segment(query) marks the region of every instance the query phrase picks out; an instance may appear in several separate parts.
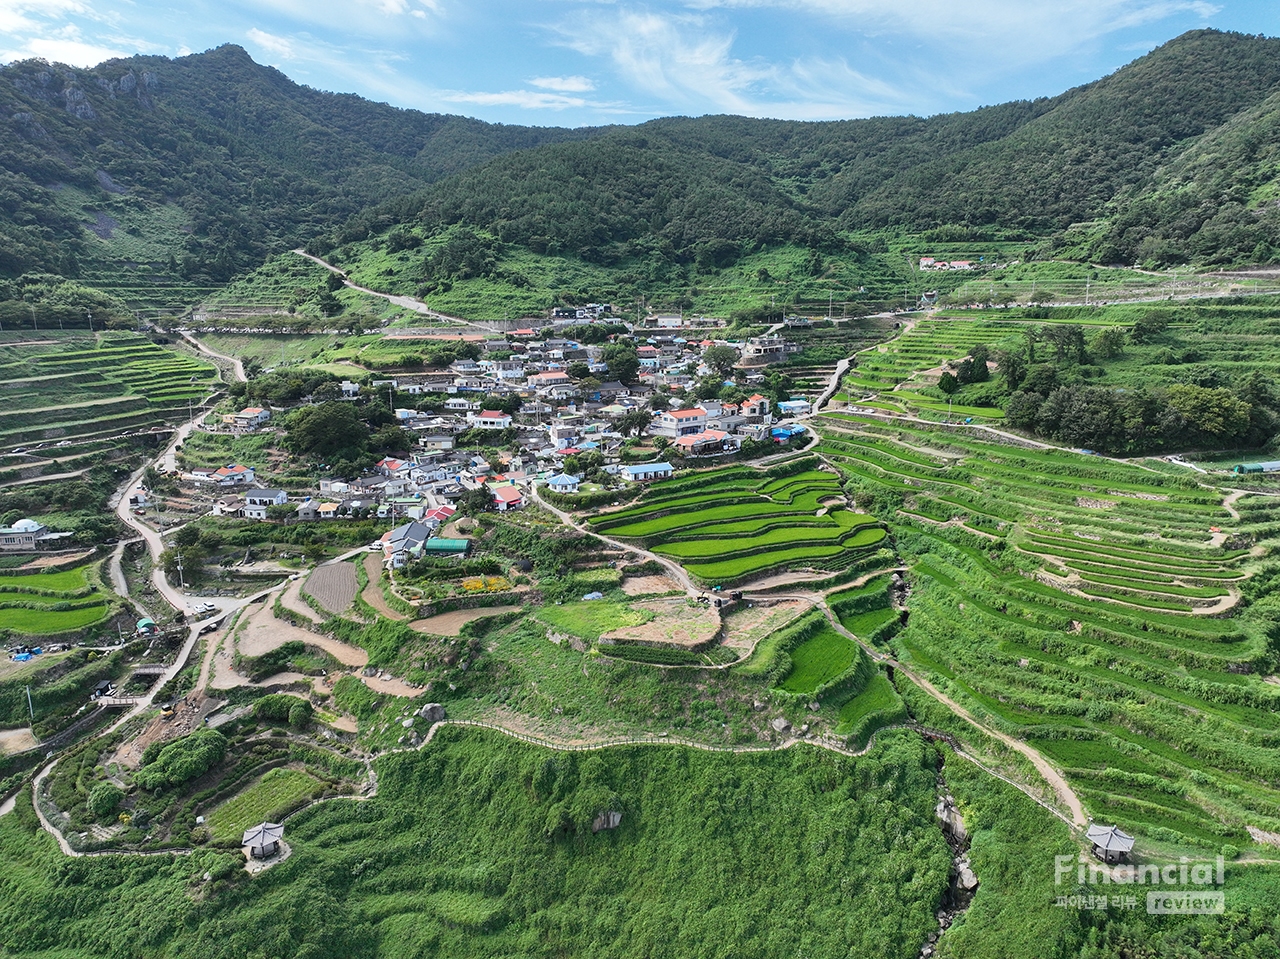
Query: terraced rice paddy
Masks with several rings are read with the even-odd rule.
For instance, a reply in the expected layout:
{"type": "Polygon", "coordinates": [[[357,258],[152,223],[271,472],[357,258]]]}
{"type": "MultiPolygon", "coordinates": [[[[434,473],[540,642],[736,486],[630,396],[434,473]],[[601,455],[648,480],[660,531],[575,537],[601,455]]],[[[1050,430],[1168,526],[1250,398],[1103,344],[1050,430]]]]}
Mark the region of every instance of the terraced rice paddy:
{"type": "Polygon", "coordinates": [[[42,333],[37,341],[29,334],[0,334],[0,447],[32,446],[48,442],[86,443],[186,418],[189,403],[199,403],[217,383],[217,369],[193,356],[160,346],[135,333],[42,333]]]}
{"type": "Polygon", "coordinates": [[[25,575],[11,572],[0,573],[0,629],[31,636],[51,635],[78,630],[106,619],[111,611],[111,599],[97,586],[97,578],[91,566],[87,565],[63,571],[25,575]]]}
{"type": "MultiPolygon", "coordinates": [[[[1276,570],[1269,553],[1280,535],[1280,520],[1267,496],[1244,497],[1235,504],[1239,522],[1223,504],[1224,495],[1187,475],[1063,451],[1017,449],[976,440],[972,434],[890,426],[852,417],[824,416],[818,452],[888,511],[903,561],[912,567],[909,625],[889,640],[895,655],[919,669],[987,722],[1042,744],[1080,792],[1091,814],[1142,834],[1209,846],[1247,841],[1243,826],[1280,827],[1280,689],[1263,678],[1275,669],[1269,618],[1258,607],[1276,570]]],[[[855,610],[840,619],[857,634],[880,625],[875,611],[855,610]]],[[[842,706],[842,722],[855,723],[864,712],[856,697],[842,706]]]]}
{"type": "Polygon", "coordinates": [[[1007,319],[937,318],[918,319],[913,327],[896,339],[858,354],[855,364],[842,383],[848,403],[895,412],[911,411],[985,420],[1003,419],[1003,411],[995,407],[949,404],[945,398],[923,394],[903,387],[913,385],[913,376],[923,371],[934,370],[946,362],[962,359],[978,345],[994,346],[1004,341],[1021,341],[1029,322],[1007,319]]]}
{"type": "Polygon", "coordinates": [[[837,474],[811,469],[794,475],[774,477],[749,468],[733,467],[697,474],[697,479],[675,479],[653,484],[636,504],[592,518],[591,528],[612,537],[636,539],[646,547],[680,562],[690,573],[706,583],[734,583],[783,568],[843,569],[884,541],[886,533],[874,518],[848,510],[837,474]]]}

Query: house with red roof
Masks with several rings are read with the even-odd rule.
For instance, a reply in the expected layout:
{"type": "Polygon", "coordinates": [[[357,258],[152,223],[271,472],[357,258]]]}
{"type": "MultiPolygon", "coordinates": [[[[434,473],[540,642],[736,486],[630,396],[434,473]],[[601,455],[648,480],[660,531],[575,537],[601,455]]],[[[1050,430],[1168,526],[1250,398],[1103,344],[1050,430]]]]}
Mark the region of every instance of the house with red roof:
{"type": "Polygon", "coordinates": [[[489,410],[483,410],[478,413],[468,413],[468,421],[473,428],[485,430],[501,430],[509,428],[512,423],[512,416],[501,411],[489,410]]]}
{"type": "Polygon", "coordinates": [[[705,430],[707,423],[707,411],[700,407],[661,412],[654,420],[649,432],[656,436],[663,436],[673,439],[683,436],[699,433],[705,430]]]}
{"type": "Polygon", "coordinates": [[[733,436],[721,430],[707,430],[698,433],[679,437],[672,444],[687,456],[701,456],[717,454],[738,449],[741,444],[741,437],[733,436]]]}
{"type": "Polygon", "coordinates": [[[522,491],[513,485],[497,486],[491,489],[496,509],[501,512],[522,507],[524,502],[522,491]]]}
{"type": "Polygon", "coordinates": [[[769,399],[759,394],[754,394],[741,403],[740,414],[747,418],[748,423],[768,422],[770,418],[771,403],[769,399]]]}
{"type": "Polygon", "coordinates": [[[226,486],[251,484],[255,477],[254,469],[240,464],[230,464],[213,472],[210,477],[220,485],[226,486]]]}

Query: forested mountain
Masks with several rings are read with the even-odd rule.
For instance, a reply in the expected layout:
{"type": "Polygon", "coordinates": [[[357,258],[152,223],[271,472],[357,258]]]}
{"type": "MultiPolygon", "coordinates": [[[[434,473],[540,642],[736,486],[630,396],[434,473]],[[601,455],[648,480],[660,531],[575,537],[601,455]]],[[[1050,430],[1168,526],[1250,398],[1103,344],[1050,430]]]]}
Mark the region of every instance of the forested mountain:
{"type": "Polygon", "coordinates": [[[569,256],[607,267],[644,260],[723,266],[762,246],[791,245],[853,257],[885,246],[875,233],[1043,241],[1085,259],[1238,264],[1272,259],[1280,245],[1280,217],[1273,208],[1280,98],[1280,40],[1205,30],[1186,34],[1105,78],[1053,98],[1007,103],[966,113],[817,123],[724,117],[668,118],[635,126],[573,130],[503,126],[391,107],[301,87],[233,45],[177,60],[143,56],[80,70],[30,60],[0,68],[0,277],[55,272],[125,295],[151,284],[181,281],[191,290],[220,284],[262,262],[268,253],[307,241],[318,251],[406,227],[423,240],[460,225],[538,254],[569,256]]]}
{"type": "Polygon", "coordinates": [[[657,252],[685,261],[709,258],[725,262],[759,244],[792,243],[821,249],[840,244],[840,233],[883,229],[911,233],[933,230],[941,237],[981,234],[1023,239],[1061,235],[1074,223],[1109,218],[1111,242],[1096,242],[1088,253],[1106,259],[1237,261],[1251,256],[1265,227],[1242,204],[1234,234],[1211,229],[1190,246],[1184,207],[1159,201],[1166,177],[1183,178],[1198,161],[1207,179],[1198,190],[1211,197],[1272,181],[1268,158],[1247,146],[1268,138],[1280,72],[1280,40],[1198,30],[1171,42],[1108,77],[1050,99],[1009,103],[963,114],[818,123],[758,120],[737,117],[671,118],[604,132],[589,141],[512,153],[410,196],[362,213],[315,247],[323,249],[404,223],[430,234],[459,223],[540,252],[566,253],[605,264],[657,252]],[[1138,233],[1167,236],[1159,245],[1125,237],[1133,220],[1138,233]]]}
{"type": "Polygon", "coordinates": [[[243,49],[230,45],[178,60],[147,56],[109,61],[87,71],[31,60],[0,67],[0,274],[15,275],[34,270],[76,275],[82,266],[126,260],[151,260],[185,275],[220,282],[260,262],[267,251],[300,241],[369,205],[415,189],[506,151],[592,135],[598,131],[492,125],[465,118],[397,109],[354,96],[324,93],[295,84],[277,70],[255,64],[243,49]]]}

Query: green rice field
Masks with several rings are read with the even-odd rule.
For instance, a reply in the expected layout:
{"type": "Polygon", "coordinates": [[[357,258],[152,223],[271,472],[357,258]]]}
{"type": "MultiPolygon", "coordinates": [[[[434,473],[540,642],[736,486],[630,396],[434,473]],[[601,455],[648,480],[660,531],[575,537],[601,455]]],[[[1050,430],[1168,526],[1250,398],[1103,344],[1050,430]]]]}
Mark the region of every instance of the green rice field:
{"type": "MultiPolygon", "coordinates": [[[[1238,499],[1239,521],[1223,506],[1223,493],[1188,476],[1064,450],[1014,449],[965,432],[940,433],[924,426],[829,415],[820,417],[821,453],[892,527],[901,558],[912,567],[909,624],[886,639],[895,656],[921,670],[985,721],[1039,743],[1086,798],[1089,813],[1138,832],[1201,846],[1241,841],[1244,824],[1280,827],[1280,717],[1280,688],[1263,680],[1274,671],[1267,615],[1254,607],[1276,569],[1269,553],[1280,540],[1280,517],[1265,496],[1238,499]],[[1143,792],[1144,777],[1161,777],[1173,791],[1143,792]]],[[[844,626],[861,637],[894,626],[895,610],[874,607],[854,592],[828,597],[844,626]]],[[[873,683],[841,706],[841,733],[852,733],[862,717],[878,710],[887,690],[873,683]]]]}
{"type": "Polygon", "coordinates": [[[833,472],[816,469],[793,470],[781,476],[737,466],[697,473],[696,479],[677,478],[652,484],[635,504],[591,517],[589,524],[593,530],[612,537],[637,540],[647,548],[680,562],[692,575],[709,584],[733,584],[782,569],[811,568],[837,571],[864,557],[886,540],[886,532],[874,517],[848,509],[840,478],[833,472]]]}
{"type": "Polygon", "coordinates": [[[81,331],[42,333],[36,340],[29,334],[0,334],[0,448],[83,444],[186,419],[190,404],[199,405],[219,383],[215,367],[189,353],[156,344],[144,336],[124,332],[92,333],[81,331]]]}

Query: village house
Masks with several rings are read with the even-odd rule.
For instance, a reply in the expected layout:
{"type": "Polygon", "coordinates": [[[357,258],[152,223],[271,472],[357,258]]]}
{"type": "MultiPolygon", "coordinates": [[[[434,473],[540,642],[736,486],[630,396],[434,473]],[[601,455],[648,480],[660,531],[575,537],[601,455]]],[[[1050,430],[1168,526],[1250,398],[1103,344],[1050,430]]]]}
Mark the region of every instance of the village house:
{"type": "Polygon", "coordinates": [[[700,456],[717,454],[738,449],[741,444],[741,438],[729,434],[721,430],[707,430],[702,432],[680,437],[675,440],[673,445],[687,456],[700,456]]]}
{"type": "Polygon", "coordinates": [[[473,413],[468,415],[468,422],[475,428],[483,430],[501,430],[509,428],[512,423],[512,416],[501,411],[485,410],[477,414],[473,413]]]}
{"type": "Polygon", "coordinates": [[[788,342],[780,336],[772,335],[748,338],[742,349],[743,362],[747,365],[757,365],[778,362],[784,359],[787,354],[799,351],[799,346],[788,342]]]}
{"type": "Polygon", "coordinates": [[[740,412],[746,419],[748,423],[771,422],[770,403],[769,399],[759,394],[754,394],[741,403],[740,412]]]}
{"type": "Polygon", "coordinates": [[[633,465],[623,466],[619,472],[627,482],[641,482],[670,477],[674,471],[672,465],[664,462],[639,465],[633,465]]]}
{"type": "Polygon", "coordinates": [[[232,431],[238,433],[254,431],[267,423],[271,416],[270,411],[259,407],[248,407],[236,413],[223,415],[223,425],[232,431]]]}
{"type": "Polygon", "coordinates": [[[244,494],[244,501],[246,505],[260,506],[285,505],[288,501],[288,495],[285,491],[276,489],[262,489],[249,491],[244,494]]]}
{"type": "Polygon", "coordinates": [[[491,489],[495,507],[500,512],[522,507],[524,503],[523,494],[515,485],[502,485],[491,489]]]}
{"type": "Polygon", "coordinates": [[[555,386],[562,386],[572,383],[568,373],[561,370],[550,370],[528,376],[526,382],[532,388],[539,391],[555,386]]]}
{"type": "Polygon", "coordinates": [[[0,528],[0,549],[33,549],[47,534],[47,527],[36,520],[25,518],[14,523],[12,527],[0,528]]]}
{"type": "Polygon", "coordinates": [[[547,480],[547,487],[550,491],[558,493],[569,494],[578,493],[580,485],[580,478],[576,476],[567,474],[559,474],[547,480]]]}
{"type": "Polygon", "coordinates": [[[222,486],[247,485],[254,481],[255,473],[254,469],[240,464],[230,464],[212,472],[211,479],[222,486]]]}
{"type": "Polygon", "coordinates": [[[672,439],[701,432],[707,427],[707,413],[704,408],[693,408],[660,412],[649,428],[651,435],[668,437],[672,439]]]}

